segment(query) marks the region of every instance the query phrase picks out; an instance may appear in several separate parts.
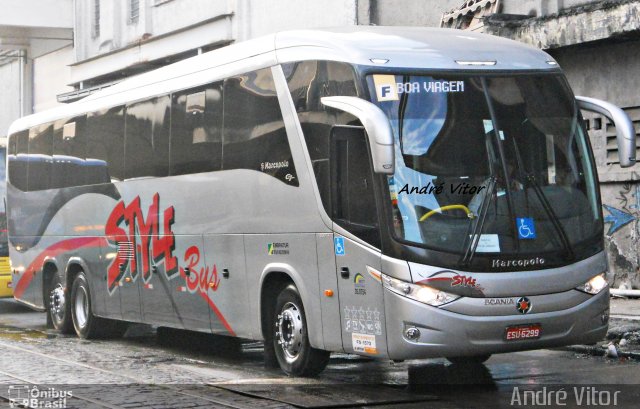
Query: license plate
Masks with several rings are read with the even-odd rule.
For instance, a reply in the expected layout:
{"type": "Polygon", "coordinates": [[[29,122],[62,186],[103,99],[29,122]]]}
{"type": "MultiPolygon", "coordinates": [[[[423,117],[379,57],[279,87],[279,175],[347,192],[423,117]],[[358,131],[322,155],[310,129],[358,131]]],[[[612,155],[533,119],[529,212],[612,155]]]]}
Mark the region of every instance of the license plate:
{"type": "Polygon", "coordinates": [[[535,339],[540,337],[542,332],[542,326],[539,324],[527,324],[529,325],[524,325],[508,327],[506,328],[505,339],[508,341],[513,341],[527,339],[535,339]]]}

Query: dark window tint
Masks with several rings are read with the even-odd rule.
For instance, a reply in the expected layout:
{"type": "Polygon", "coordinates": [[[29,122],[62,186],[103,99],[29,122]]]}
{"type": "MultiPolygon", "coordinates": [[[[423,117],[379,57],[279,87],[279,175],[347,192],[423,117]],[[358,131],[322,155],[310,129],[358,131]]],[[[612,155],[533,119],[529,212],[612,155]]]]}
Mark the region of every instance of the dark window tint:
{"type": "Polygon", "coordinates": [[[358,96],[356,84],[355,73],[352,67],[344,63],[325,61],[306,61],[288,64],[282,67],[287,74],[288,85],[294,104],[296,108],[312,163],[320,194],[327,213],[331,214],[330,206],[329,163],[329,138],[332,126],[336,124],[359,124],[356,118],[349,114],[324,107],[319,99],[326,96],[358,96]]]}
{"type": "MultiPolygon", "coordinates": [[[[123,106],[113,108],[92,113],[87,116],[86,133],[87,131],[87,154],[86,165],[90,170],[88,173],[94,174],[94,170],[99,174],[104,172],[105,166],[108,176],[107,180],[114,181],[119,181],[123,179],[124,167],[124,127],[123,106]]],[[[95,175],[92,179],[97,180],[105,179],[95,175]]]]}
{"type": "Polygon", "coordinates": [[[126,129],[125,152],[126,178],[147,177],[155,176],[160,177],[169,175],[169,145],[170,111],[170,96],[164,96],[126,106],[126,129]]]}
{"type": "MultiPolygon", "coordinates": [[[[55,123],[53,135],[53,158],[51,188],[61,188],[100,183],[106,182],[104,176],[98,180],[87,172],[86,165],[86,136],[85,127],[87,118],[84,115],[73,118],[60,120],[55,123]]],[[[105,172],[103,165],[103,176],[105,172]]]]}
{"type": "Polygon", "coordinates": [[[29,130],[25,130],[11,135],[9,142],[8,162],[9,180],[12,185],[18,189],[25,191],[27,191],[27,167],[29,130]]]}
{"type": "Polygon", "coordinates": [[[293,186],[299,185],[273,80],[271,69],[267,68],[225,80],[223,169],[248,169],[263,172],[293,186]]]}
{"type": "Polygon", "coordinates": [[[47,124],[31,128],[29,134],[28,161],[28,190],[33,191],[49,189],[51,184],[51,171],[53,140],[53,124],[47,124]]]}
{"type": "MultiPolygon", "coordinates": [[[[0,182],[5,182],[6,180],[6,157],[7,151],[6,153],[6,148],[2,147],[0,147],[0,182]]],[[[3,204],[1,203],[0,203],[1,206],[3,204]]]]}
{"type": "Polygon", "coordinates": [[[173,95],[173,105],[171,113],[171,175],[177,175],[221,170],[222,118],[222,82],[184,91],[173,95]]]}
{"type": "Polygon", "coordinates": [[[332,131],[332,152],[331,156],[332,168],[332,185],[334,189],[333,206],[333,219],[346,229],[362,239],[380,248],[380,242],[373,184],[373,176],[366,136],[361,128],[335,127],[332,131]]]}

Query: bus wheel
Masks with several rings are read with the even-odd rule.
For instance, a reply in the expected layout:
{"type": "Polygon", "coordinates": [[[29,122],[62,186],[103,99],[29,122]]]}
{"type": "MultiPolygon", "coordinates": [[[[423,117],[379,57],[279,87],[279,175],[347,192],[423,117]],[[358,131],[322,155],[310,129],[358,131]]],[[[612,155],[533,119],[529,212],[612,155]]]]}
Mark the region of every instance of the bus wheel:
{"type": "Polygon", "coordinates": [[[273,343],[278,364],[286,374],[296,376],[314,376],[321,372],[327,365],[329,358],[329,352],[313,348],[309,342],[305,313],[300,295],[296,287],[292,284],[283,289],[278,296],[276,301],[273,343]]]}
{"type": "Polygon", "coordinates": [[[487,354],[485,355],[472,356],[452,357],[447,357],[446,359],[453,364],[456,365],[465,366],[478,365],[482,364],[488,360],[491,356],[491,354],[487,354]]]}
{"type": "Polygon", "coordinates": [[[71,293],[71,311],[73,326],[77,335],[82,338],[89,339],[108,337],[117,337],[123,335],[127,328],[127,323],[102,318],[94,316],[92,312],[92,302],[88,283],[84,273],[80,272],[76,277],[73,283],[71,293]]]}
{"type": "Polygon", "coordinates": [[[70,307],[68,296],[68,292],[65,288],[59,274],[54,274],[49,284],[48,299],[48,313],[54,328],[62,333],[67,334],[73,333],[73,326],[71,318],[70,307]]]}

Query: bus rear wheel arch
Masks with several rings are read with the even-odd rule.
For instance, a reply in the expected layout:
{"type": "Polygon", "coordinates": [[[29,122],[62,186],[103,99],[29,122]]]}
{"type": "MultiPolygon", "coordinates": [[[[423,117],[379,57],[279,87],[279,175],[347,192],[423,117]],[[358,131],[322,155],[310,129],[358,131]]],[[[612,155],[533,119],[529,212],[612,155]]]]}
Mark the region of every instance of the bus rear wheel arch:
{"type": "Polygon", "coordinates": [[[289,284],[280,291],[275,301],[274,315],[272,321],[272,336],[265,342],[271,342],[279,366],[286,374],[294,376],[314,376],[321,372],[328,364],[330,352],[314,348],[309,344],[308,330],[304,308],[298,289],[294,284],[289,284]]]}

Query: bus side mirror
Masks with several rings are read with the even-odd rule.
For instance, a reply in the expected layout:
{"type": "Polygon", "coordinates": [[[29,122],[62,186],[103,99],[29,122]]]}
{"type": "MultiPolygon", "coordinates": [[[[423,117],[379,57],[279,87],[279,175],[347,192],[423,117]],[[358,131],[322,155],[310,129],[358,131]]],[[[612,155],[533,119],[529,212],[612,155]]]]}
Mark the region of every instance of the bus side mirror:
{"type": "Polygon", "coordinates": [[[322,104],[351,114],[358,118],[365,128],[372,156],[373,171],[376,173],[387,174],[394,174],[394,158],[393,133],[389,120],[382,110],[372,103],[356,97],[340,96],[326,97],[321,98],[322,104]]]}
{"type": "Polygon", "coordinates": [[[597,113],[603,115],[613,122],[616,128],[617,134],[617,141],[619,156],[620,166],[624,168],[633,166],[636,162],[636,137],[633,123],[627,114],[620,108],[606,101],[588,97],[576,96],[577,103],[580,109],[597,113]]]}

